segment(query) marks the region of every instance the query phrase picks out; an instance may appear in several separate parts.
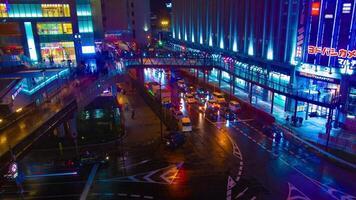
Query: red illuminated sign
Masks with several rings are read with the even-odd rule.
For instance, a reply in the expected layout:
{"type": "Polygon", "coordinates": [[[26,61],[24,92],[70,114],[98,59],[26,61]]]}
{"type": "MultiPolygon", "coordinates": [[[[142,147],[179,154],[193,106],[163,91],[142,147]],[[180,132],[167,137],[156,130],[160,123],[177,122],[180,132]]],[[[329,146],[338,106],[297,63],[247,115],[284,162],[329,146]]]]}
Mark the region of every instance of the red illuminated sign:
{"type": "Polygon", "coordinates": [[[356,50],[351,50],[339,49],[338,51],[334,48],[324,47],[308,46],[308,54],[312,54],[317,55],[315,54],[320,54],[323,56],[338,57],[352,59],[352,58],[356,58],[356,50]]]}
{"type": "Polygon", "coordinates": [[[320,2],[313,2],[312,4],[312,8],[311,15],[314,16],[318,16],[320,12],[320,2]]]}

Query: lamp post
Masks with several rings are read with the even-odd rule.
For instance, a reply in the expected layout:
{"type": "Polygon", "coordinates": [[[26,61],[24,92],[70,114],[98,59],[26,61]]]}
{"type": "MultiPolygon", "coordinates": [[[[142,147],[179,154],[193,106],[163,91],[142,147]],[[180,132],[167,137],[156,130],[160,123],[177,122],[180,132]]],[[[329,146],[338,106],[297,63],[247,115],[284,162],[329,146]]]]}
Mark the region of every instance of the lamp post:
{"type": "Polygon", "coordinates": [[[160,76],[159,91],[160,91],[159,95],[160,93],[160,104],[159,102],[160,110],[160,129],[161,141],[163,141],[163,126],[162,122],[163,118],[162,109],[162,90],[161,92],[162,88],[162,76],[160,76]]]}

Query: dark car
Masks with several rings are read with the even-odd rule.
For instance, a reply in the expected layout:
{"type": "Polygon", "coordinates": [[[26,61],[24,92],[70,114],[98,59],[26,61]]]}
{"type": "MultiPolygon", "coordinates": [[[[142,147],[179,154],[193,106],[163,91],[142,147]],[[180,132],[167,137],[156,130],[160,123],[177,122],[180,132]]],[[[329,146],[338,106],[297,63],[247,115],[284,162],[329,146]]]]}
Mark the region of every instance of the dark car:
{"type": "Polygon", "coordinates": [[[87,151],[79,156],[78,162],[79,166],[86,166],[99,163],[100,164],[106,164],[108,163],[110,158],[109,154],[105,153],[101,153],[101,154],[93,152],[89,152],[87,151]]]}
{"type": "Polygon", "coordinates": [[[283,136],[283,131],[282,131],[276,127],[272,125],[265,125],[261,128],[263,129],[263,133],[268,137],[273,138],[278,140],[282,138],[283,136]]]}
{"type": "Polygon", "coordinates": [[[219,111],[220,110],[214,107],[208,107],[205,111],[205,116],[209,119],[213,121],[217,121],[218,119],[219,111]]]}
{"type": "Polygon", "coordinates": [[[172,132],[170,133],[165,137],[166,141],[166,146],[171,149],[175,149],[179,147],[180,146],[182,146],[185,142],[185,135],[183,133],[179,132],[172,132]]]}
{"type": "Polygon", "coordinates": [[[196,97],[200,99],[205,99],[206,101],[206,99],[209,94],[208,90],[207,90],[203,88],[198,88],[196,91],[196,97]]]}
{"type": "Polygon", "coordinates": [[[228,109],[226,109],[222,116],[227,120],[232,121],[236,121],[237,119],[237,114],[228,109]]]}

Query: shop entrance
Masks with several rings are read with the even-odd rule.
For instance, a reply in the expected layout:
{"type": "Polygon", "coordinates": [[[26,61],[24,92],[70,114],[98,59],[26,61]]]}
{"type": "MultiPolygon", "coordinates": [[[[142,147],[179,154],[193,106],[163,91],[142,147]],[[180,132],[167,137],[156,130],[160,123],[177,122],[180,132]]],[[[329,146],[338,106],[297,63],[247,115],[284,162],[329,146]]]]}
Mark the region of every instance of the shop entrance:
{"type": "Polygon", "coordinates": [[[46,62],[51,62],[52,58],[54,63],[65,63],[69,60],[73,62],[71,63],[75,63],[76,57],[75,51],[74,42],[56,42],[54,43],[42,43],[40,44],[41,48],[41,52],[42,60],[46,62]]]}

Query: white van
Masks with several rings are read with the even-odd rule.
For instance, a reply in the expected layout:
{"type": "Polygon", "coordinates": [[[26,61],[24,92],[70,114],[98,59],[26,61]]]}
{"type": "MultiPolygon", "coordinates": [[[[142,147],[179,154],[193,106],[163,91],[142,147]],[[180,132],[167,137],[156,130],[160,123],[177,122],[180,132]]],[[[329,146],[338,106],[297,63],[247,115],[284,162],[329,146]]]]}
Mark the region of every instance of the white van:
{"type": "Polygon", "coordinates": [[[192,132],[192,126],[191,121],[189,117],[184,117],[180,119],[179,123],[179,127],[182,132],[192,132]]]}
{"type": "Polygon", "coordinates": [[[219,103],[225,103],[226,102],[224,96],[224,94],[220,92],[214,92],[212,95],[212,99],[217,101],[219,103]]]}

